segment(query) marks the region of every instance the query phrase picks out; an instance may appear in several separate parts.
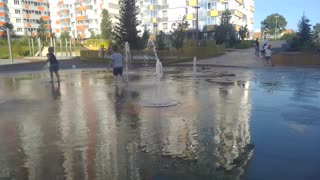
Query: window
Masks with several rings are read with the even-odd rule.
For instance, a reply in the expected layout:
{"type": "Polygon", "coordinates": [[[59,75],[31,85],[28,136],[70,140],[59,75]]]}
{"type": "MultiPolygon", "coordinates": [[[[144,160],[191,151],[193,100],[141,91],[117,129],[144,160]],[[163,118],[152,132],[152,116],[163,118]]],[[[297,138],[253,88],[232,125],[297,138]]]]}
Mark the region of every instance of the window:
{"type": "Polygon", "coordinates": [[[165,10],[161,13],[163,13],[163,18],[168,17],[167,12],[167,10],[165,10]]]}
{"type": "Polygon", "coordinates": [[[15,14],[21,14],[21,11],[16,9],[15,12],[15,14]]]}
{"type": "Polygon", "coordinates": [[[17,32],[22,32],[22,28],[17,28],[17,32]]]}
{"type": "Polygon", "coordinates": [[[163,23],[163,28],[164,30],[168,29],[168,27],[167,23],[163,23]]]}
{"type": "Polygon", "coordinates": [[[167,4],[167,0],[162,0],[162,4],[166,5],[167,4]]]}
{"type": "Polygon", "coordinates": [[[14,0],[14,4],[17,5],[21,4],[20,3],[19,0],[14,0]]]}
{"type": "Polygon", "coordinates": [[[227,2],[224,3],[225,7],[225,10],[229,9],[229,3],[227,2]]]}
{"type": "Polygon", "coordinates": [[[16,19],[16,23],[21,23],[23,21],[20,19],[16,19]]]}

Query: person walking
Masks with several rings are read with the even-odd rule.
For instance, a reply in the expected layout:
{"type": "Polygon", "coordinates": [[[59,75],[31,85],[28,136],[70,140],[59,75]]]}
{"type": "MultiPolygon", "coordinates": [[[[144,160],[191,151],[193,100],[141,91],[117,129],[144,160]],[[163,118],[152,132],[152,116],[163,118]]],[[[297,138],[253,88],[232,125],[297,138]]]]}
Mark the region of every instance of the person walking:
{"type": "Polygon", "coordinates": [[[260,49],[259,40],[260,39],[256,38],[255,45],[255,55],[258,56],[259,56],[260,52],[260,49]]]}
{"type": "Polygon", "coordinates": [[[123,76],[123,72],[124,60],[123,56],[119,52],[118,53],[119,49],[117,45],[113,45],[112,47],[113,53],[111,54],[111,58],[112,60],[110,66],[113,67],[113,74],[116,80],[117,85],[118,83],[119,76],[121,77],[123,82],[127,83],[123,76]]]}
{"type": "Polygon", "coordinates": [[[48,50],[47,59],[46,63],[50,62],[49,68],[51,80],[50,82],[52,83],[53,81],[53,73],[55,73],[56,77],[58,82],[60,82],[60,76],[58,70],[59,72],[59,63],[54,54],[54,47],[49,47],[48,50]]]}

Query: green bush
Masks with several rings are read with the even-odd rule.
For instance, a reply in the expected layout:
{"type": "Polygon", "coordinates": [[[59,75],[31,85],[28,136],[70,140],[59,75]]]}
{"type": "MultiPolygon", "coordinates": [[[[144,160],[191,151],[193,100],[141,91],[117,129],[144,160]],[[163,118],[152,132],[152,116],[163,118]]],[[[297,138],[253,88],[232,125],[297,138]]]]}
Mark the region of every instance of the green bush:
{"type": "MultiPolygon", "coordinates": [[[[29,54],[29,47],[27,46],[20,46],[14,45],[16,46],[12,46],[12,52],[13,58],[21,57],[26,56],[30,55],[29,54]]],[[[9,52],[7,44],[6,46],[2,46],[2,48],[0,48],[0,59],[5,59],[9,58],[9,52]]]]}
{"type": "Polygon", "coordinates": [[[240,49],[245,49],[253,47],[254,41],[252,40],[242,40],[241,42],[240,40],[240,44],[239,42],[235,47],[235,48],[240,49]]]}

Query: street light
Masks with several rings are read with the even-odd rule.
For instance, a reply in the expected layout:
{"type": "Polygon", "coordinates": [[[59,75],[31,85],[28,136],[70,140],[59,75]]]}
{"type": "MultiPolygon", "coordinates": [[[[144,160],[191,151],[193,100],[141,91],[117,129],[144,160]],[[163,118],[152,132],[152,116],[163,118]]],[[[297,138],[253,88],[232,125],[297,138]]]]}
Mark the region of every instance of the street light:
{"type": "Polygon", "coordinates": [[[198,47],[198,41],[199,37],[198,30],[199,32],[198,21],[198,9],[201,7],[198,6],[198,2],[197,0],[197,5],[192,8],[195,8],[196,10],[196,47],[198,47]]]}
{"type": "Polygon", "coordinates": [[[276,37],[277,33],[276,34],[277,30],[277,18],[280,16],[277,15],[275,16],[276,20],[276,24],[275,29],[274,38],[276,41],[276,37]]]}

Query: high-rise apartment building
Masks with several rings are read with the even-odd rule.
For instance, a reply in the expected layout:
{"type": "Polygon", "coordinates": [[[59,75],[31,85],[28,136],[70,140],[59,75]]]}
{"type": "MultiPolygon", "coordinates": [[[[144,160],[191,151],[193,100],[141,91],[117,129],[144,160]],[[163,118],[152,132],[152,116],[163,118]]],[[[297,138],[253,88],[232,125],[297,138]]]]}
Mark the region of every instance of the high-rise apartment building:
{"type": "Polygon", "coordinates": [[[14,27],[14,31],[16,35],[36,35],[38,27],[39,27],[39,22],[40,18],[41,18],[46,21],[46,27],[49,31],[50,27],[50,20],[49,5],[48,0],[9,0],[6,2],[9,10],[9,13],[10,23],[12,23],[14,27]]]}
{"type": "Polygon", "coordinates": [[[89,38],[92,32],[95,34],[101,34],[100,26],[102,19],[102,10],[107,9],[110,15],[112,23],[116,23],[116,17],[119,13],[119,7],[118,0],[65,0],[59,0],[57,1],[51,1],[50,4],[51,20],[52,30],[58,37],[63,31],[68,31],[72,37],[81,38],[89,38]]]}
{"type": "Polygon", "coordinates": [[[7,5],[7,0],[0,0],[0,26],[6,23],[7,22],[9,22],[9,14],[8,16],[9,11],[7,5]]]}
{"type": "Polygon", "coordinates": [[[232,17],[230,21],[234,25],[237,30],[242,26],[247,25],[250,32],[253,32],[253,28],[254,0],[177,0],[173,1],[165,0],[138,0],[141,8],[140,18],[142,21],[142,26],[145,26],[153,32],[161,30],[165,32],[168,32],[172,31],[172,25],[178,21],[180,21],[184,18],[188,21],[189,29],[196,29],[196,22],[197,18],[196,11],[196,7],[198,7],[198,26],[200,31],[206,31],[214,28],[214,25],[220,24],[221,20],[221,16],[224,11],[228,9],[231,13],[232,17]]]}

